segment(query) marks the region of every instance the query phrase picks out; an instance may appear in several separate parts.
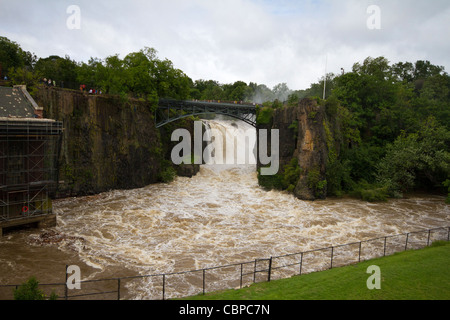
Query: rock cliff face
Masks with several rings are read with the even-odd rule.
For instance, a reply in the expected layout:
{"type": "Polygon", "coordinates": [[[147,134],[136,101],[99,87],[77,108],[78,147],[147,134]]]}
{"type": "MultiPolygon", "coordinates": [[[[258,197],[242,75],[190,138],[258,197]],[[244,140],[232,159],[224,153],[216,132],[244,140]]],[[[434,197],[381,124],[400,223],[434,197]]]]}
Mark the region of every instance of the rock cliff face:
{"type": "MultiPolygon", "coordinates": [[[[172,165],[170,161],[170,152],[175,142],[170,142],[170,135],[174,128],[185,128],[193,133],[193,119],[187,119],[183,122],[177,122],[173,128],[169,125],[160,130],[156,129],[152,107],[148,102],[133,100],[121,101],[120,97],[108,96],[96,96],[81,92],[52,88],[42,87],[34,97],[39,106],[43,107],[44,117],[64,122],[64,130],[59,158],[59,180],[64,182],[60,184],[58,196],[72,196],[94,194],[114,189],[139,188],[159,181],[161,173],[165,167],[172,165]]],[[[327,129],[325,107],[318,105],[314,100],[304,99],[296,106],[278,108],[274,110],[269,123],[262,125],[258,125],[258,129],[278,129],[279,133],[280,170],[277,176],[282,180],[286,170],[294,161],[298,173],[290,191],[302,200],[312,200],[326,197],[326,169],[328,160],[327,129]]],[[[175,168],[179,175],[192,176],[198,172],[199,166],[185,165],[175,168]]],[[[270,131],[268,141],[271,142],[270,131]]]]}
{"type": "MultiPolygon", "coordinates": [[[[188,130],[192,139],[191,144],[192,148],[190,153],[194,154],[194,118],[185,118],[175,122],[169,123],[159,129],[161,134],[161,138],[163,149],[164,155],[164,159],[168,159],[166,161],[171,161],[171,154],[172,150],[180,141],[171,141],[171,136],[174,130],[181,128],[188,130]]],[[[178,176],[187,177],[191,178],[197,174],[200,170],[200,165],[192,164],[181,164],[175,167],[178,176]]],[[[205,129],[204,127],[202,133],[204,133],[205,129]]],[[[203,144],[206,146],[206,143],[203,144]]]]}
{"type": "Polygon", "coordinates": [[[114,189],[125,189],[142,187],[157,181],[163,157],[160,133],[155,127],[153,115],[149,103],[135,100],[131,101],[121,101],[119,97],[105,96],[95,96],[80,92],[50,88],[41,88],[35,98],[38,104],[44,108],[44,117],[63,121],[64,129],[59,160],[59,180],[65,182],[60,185],[59,196],[92,194],[114,189]]]}
{"type": "Polygon", "coordinates": [[[274,110],[272,118],[269,124],[265,125],[258,125],[258,129],[279,129],[280,144],[280,166],[279,175],[282,175],[287,165],[292,164],[292,159],[296,159],[300,174],[292,191],[297,198],[304,200],[313,200],[326,197],[326,167],[328,159],[327,138],[325,127],[326,123],[325,107],[318,105],[316,101],[308,99],[304,99],[299,102],[297,106],[286,106],[274,110]]]}

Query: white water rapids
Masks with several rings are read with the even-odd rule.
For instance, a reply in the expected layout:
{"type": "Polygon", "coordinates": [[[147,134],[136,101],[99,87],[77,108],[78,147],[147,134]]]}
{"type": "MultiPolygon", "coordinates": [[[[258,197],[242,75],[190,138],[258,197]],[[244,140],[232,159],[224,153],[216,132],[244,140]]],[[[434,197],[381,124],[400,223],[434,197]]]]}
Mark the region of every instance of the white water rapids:
{"type": "MultiPolygon", "coordinates": [[[[309,202],[302,201],[285,192],[267,191],[258,186],[255,165],[204,165],[194,178],[177,177],[172,183],[150,185],[140,189],[110,191],[97,196],[65,199],[54,202],[54,211],[58,216],[57,231],[73,237],[82,237],[83,241],[63,241],[58,244],[58,250],[64,252],[75,252],[77,259],[90,266],[90,275],[84,274],[83,279],[166,273],[185,271],[247,261],[353,242],[373,238],[450,225],[450,210],[443,197],[430,196],[391,200],[385,203],[369,203],[353,199],[328,199],[323,201],[309,202]]],[[[39,231],[33,230],[23,236],[12,234],[0,240],[0,245],[9,245],[9,257],[0,257],[5,263],[3,272],[13,272],[20,264],[14,255],[18,247],[22,248],[22,264],[34,264],[32,256],[26,257],[26,250],[33,245],[20,243],[33,238],[39,231]]],[[[128,285],[129,298],[159,298],[159,292],[151,285],[151,280],[128,285]]],[[[236,123],[245,130],[249,129],[243,122],[223,121],[209,121],[210,126],[222,130],[236,130],[236,123]]],[[[198,293],[198,287],[196,293],[184,288],[182,294],[198,293]]],[[[177,285],[172,285],[172,290],[176,290],[177,285]]]]}

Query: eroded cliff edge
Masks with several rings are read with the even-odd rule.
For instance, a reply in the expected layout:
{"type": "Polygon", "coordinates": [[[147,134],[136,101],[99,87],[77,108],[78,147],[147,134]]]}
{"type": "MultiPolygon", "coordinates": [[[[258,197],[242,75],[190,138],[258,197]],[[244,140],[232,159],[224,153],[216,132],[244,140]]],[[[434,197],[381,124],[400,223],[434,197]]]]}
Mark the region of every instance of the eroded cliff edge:
{"type": "MultiPolygon", "coordinates": [[[[124,100],[117,96],[95,95],[69,90],[43,87],[38,90],[34,98],[44,110],[44,117],[63,121],[64,128],[59,155],[59,197],[95,194],[109,190],[139,188],[162,180],[162,174],[171,164],[168,159],[173,142],[169,140],[170,126],[161,131],[156,128],[154,118],[154,107],[149,102],[131,99],[124,100]]],[[[294,106],[284,106],[270,110],[270,116],[267,121],[258,123],[257,129],[269,129],[268,141],[270,142],[270,129],[279,129],[279,139],[280,167],[277,175],[263,177],[259,175],[259,181],[261,185],[269,188],[286,189],[302,200],[312,200],[325,198],[327,194],[327,167],[331,158],[336,156],[336,144],[333,138],[334,129],[326,113],[325,106],[319,105],[316,100],[304,99],[294,106]]],[[[175,168],[179,175],[192,176],[198,172],[198,167],[184,167],[175,168]]],[[[192,119],[176,125],[193,131],[192,119]]]]}
{"type": "Polygon", "coordinates": [[[284,106],[273,109],[259,110],[259,115],[265,112],[266,116],[258,122],[257,129],[279,129],[279,154],[280,166],[278,174],[274,176],[258,176],[260,184],[269,189],[281,189],[290,191],[298,198],[304,200],[324,199],[327,194],[327,167],[330,162],[330,157],[335,157],[336,149],[336,144],[333,137],[334,126],[330,126],[331,121],[327,117],[325,106],[318,104],[316,100],[304,99],[294,106],[284,106]],[[267,116],[268,112],[272,115],[267,116]]]}
{"type": "Polygon", "coordinates": [[[44,108],[44,117],[62,121],[64,125],[59,161],[59,196],[69,196],[93,194],[114,189],[120,189],[139,188],[158,181],[160,171],[163,158],[163,151],[159,132],[156,128],[153,116],[152,107],[148,102],[136,100],[128,100],[124,101],[115,96],[91,95],[85,93],[54,88],[40,88],[35,97],[38,104],[44,108]]]}

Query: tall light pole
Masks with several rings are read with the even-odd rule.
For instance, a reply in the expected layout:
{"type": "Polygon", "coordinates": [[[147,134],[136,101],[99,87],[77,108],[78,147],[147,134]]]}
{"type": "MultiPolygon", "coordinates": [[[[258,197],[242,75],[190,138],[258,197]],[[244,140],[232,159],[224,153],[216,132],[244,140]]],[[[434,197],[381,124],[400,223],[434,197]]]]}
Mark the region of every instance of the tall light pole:
{"type": "Polygon", "coordinates": [[[323,99],[324,101],[325,99],[326,91],[326,87],[327,71],[327,54],[326,56],[325,71],[324,84],[323,99]]]}

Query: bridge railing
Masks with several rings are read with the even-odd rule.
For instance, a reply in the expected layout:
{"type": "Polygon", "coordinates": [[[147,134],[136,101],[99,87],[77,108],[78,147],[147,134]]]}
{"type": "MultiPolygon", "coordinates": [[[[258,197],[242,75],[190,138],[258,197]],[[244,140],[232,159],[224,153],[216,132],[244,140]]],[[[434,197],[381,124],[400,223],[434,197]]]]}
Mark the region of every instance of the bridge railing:
{"type": "MultiPolygon", "coordinates": [[[[81,290],[68,290],[67,282],[61,283],[39,284],[40,288],[49,296],[52,290],[58,295],[59,299],[100,299],[104,300],[123,299],[144,299],[161,300],[199,294],[233,288],[242,288],[253,283],[268,281],[344,266],[410,249],[418,249],[426,247],[439,240],[450,241],[450,226],[381,237],[346,244],[327,247],[244,262],[181,272],[92,280],[81,281],[81,290]]],[[[15,285],[0,285],[0,299],[12,299],[13,290],[19,288],[15,285]]]]}
{"type": "Polygon", "coordinates": [[[243,103],[237,103],[212,102],[212,100],[206,101],[161,99],[159,101],[158,107],[155,111],[155,123],[157,128],[161,127],[166,124],[186,117],[191,115],[212,114],[220,114],[225,115],[239,119],[253,126],[256,126],[256,105],[243,103]]]}
{"type": "Polygon", "coordinates": [[[194,104],[206,104],[221,105],[219,104],[226,105],[232,105],[239,106],[239,105],[243,106],[256,107],[260,105],[256,103],[242,101],[218,100],[197,100],[199,99],[185,100],[165,99],[161,98],[160,100],[159,98],[159,104],[164,105],[175,104],[179,103],[194,104]]]}

